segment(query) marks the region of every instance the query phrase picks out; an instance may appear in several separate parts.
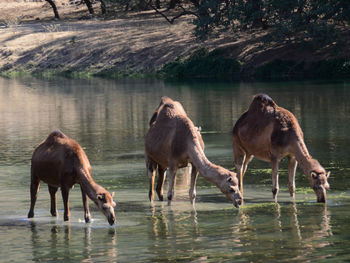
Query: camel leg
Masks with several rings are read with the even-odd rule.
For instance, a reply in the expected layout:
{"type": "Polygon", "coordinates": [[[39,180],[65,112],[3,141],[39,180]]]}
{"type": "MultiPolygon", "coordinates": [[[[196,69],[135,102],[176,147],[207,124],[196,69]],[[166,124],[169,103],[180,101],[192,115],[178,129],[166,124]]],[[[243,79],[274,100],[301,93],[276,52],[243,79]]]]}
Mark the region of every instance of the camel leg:
{"type": "Polygon", "coordinates": [[[91,217],[89,209],[89,200],[87,194],[86,195],[85,191],[81,190],[82,194],[82,198],[84,211],[84,218],[86,223],[89,223],[91,219],[91,217]]]}
{"type": "Polygon", "coordinates": [[[153,163],[149,161],[148,160],[147,167],[147,172],[149,179],[149,200],[152,202],[154,199],[154,184],[156,173],[156,165],[153,163]]]}
{"type": "Polygon", "coordinates": [[[192,205],[194,205],[196,196],[196,182],[198,174],[198,172],[195,166],[192,165],[191,180],[189,194],[190,200],[192,205]]]}
{"type": "Polygon", "coordinates": [[[246,158],[246,154],[240,148],[235,146],[235,143],[234,145],[234,162],[236,169],[237,175],[238,173],[239,184],[240,190],[243,196],[243,186],[244,164],[246,158]]]}
{"type": "Polygon", "coordinates": [[[54,187],[49,185],[48,188],[50,195],[51,203],[51,207],[50,212],[52,216],[57,216],[58,212],[57,211],[57,204],[56,193],[58,189],[58,187],[54,187]]]}
{"type": "Polygon", "coordinates": [[[168,205],[170,205],[171,201],[172,200],[174,195],[174,191],[175,177],[177,169],[175,166],[169,168],[169,178],[168,195],[168,205]]]}
{"type": "Polygon", "coordinates": [[[31,200],[30,209],[28,213],[28,218],[33,218],[34,216],[34,208],[37,198],[38,193],[40,188],[40,179],[33,175],[33,173],[32,172],[31,181],[30,190],[30,194],[31,200]]]}
{"type": "Polygon", "coordinates": [[[272,188],[273,198],[276,202],[277,201],[277,197],[279,190],[278,174],[279,162],[276,158],[273,158],[271,162],[272,168],[272,188]]]}
{"type": "Polygon", "coordinates": [[[251,155],[247,155],[244,161],[242,169],[243,176],[242,177],[245,175],[247,168],[248,164],[250,163],[253,158],[253,156],[251,155]]]}
{"type": "Polygon", "coordinates": [[[294,198],[295,194],[295,174],[297,165],[297,161],[296,161],[295,157],[289,157],[288,160],[288,166],[289,182],[288,187],[291,197],[294,198]]]}
{"type": "Polygon", "coordinates": [[[158,166],[158,177],[156,189],[157,194],[160,201],[163,201],[163,186],[166,176],[166,169],[165,169],[160,166],[158,166]]]}
{"type": "Polygon", "coordinates": [[[64,205],[64,221],[68,221],[70,217],[69,202],[69,187],[62,185],[61,188],[62,197],[64,205]]]}

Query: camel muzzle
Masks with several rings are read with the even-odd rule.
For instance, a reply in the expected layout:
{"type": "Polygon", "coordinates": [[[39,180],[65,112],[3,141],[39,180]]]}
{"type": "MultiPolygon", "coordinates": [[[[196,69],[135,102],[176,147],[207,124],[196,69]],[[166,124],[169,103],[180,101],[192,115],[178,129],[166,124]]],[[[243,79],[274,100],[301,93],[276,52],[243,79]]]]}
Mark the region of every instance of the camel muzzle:
{"type": "Polygon", "coordinates": [[[326,199],[328,198],[326,198],[327,194],[326,196],[326,191],[324,187],[314,187],[314,189],[313,189],[317,197],[317,202],[320,203],[326,203],[326,199]]]}
{"type": "Polygon", "coordinates": [[[236,208],[240,208],[239,207],[242,203],[242,199],[233,199],[233,204],[236,208]]]}
{"type": "Polygon", "coordinates": [[[114,215],[112,215],[108,217],[108,221],[111,226],[114,224],[115,224],[116,219],[114,215]]]}

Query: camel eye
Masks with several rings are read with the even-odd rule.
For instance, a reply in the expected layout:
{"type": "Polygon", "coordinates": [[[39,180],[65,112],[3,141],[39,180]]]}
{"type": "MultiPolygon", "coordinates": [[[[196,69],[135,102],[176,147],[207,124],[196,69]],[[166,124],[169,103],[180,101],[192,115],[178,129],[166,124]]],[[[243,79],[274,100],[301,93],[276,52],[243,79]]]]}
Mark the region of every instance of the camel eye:
{"type": "Polygon", "coordinates": [[[230,192],[233,193],[236,191],[232,188],[230,188],[230,192]]]}

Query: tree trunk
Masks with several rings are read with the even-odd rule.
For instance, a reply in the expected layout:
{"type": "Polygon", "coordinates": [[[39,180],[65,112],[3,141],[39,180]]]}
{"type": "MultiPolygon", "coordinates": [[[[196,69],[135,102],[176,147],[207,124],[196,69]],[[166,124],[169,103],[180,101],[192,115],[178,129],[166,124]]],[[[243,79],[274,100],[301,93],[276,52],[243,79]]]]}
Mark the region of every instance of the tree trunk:
{"type": "Polygon", "coordinates": [[[55,18],[60,19],[58,11],[56,6],[53,0],[46,0],[51,6],[53,10],[55,18]]]}
{"type": "Polygon", "coordinates": [[[106,14],[106,6],[104,0],[100,0],[101,4],[101,12],[102,14],[106,14]]]}
{"type": "Polygon", "coordinates": [[[84,1],[88,8],[90,14],[94,14],[94,10],[90,1],[91,0],[84,0],[84,1]]]}

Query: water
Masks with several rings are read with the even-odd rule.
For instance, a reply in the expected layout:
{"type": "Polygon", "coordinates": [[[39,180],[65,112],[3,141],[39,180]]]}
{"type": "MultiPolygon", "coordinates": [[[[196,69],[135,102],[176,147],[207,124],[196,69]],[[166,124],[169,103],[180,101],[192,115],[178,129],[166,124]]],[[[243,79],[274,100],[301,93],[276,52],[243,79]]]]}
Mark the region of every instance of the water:
{"type": "Polygon", "coordinates": [[[68,262],[158,262],[173,261],[196,262],[330,262],[350,261],[350,195],[348,178],[350,169],[348,128],[350,124],[350,84],[345,82],[325,83],[240,83],[236,84],[212,83],[165,83],[157,80],[119,81],[95,79],[87,80],[75,80],[59,78],[45,80],[32,78],[8,79],[0,78],[0,241],[0,262],[55,262],[61,260],[68,262]],[[280,105],[292,111],[300,121],[310,153],[332,174],[329,180],[331,188],[327,205],[318,204],[306,178],[298,168],[296,178],[297,191],[295,203],[289,197],[287,187],[287,163],[282,161],[280,171],[280,191],[278,204],[272,202],[271,183],[271,172],[269,164],[256,160],[249,165],[245,180],[245,207],[236,210],[219,190],[199,177],[195,210],[189,203],[188,190],[188,178],[185,173],[179,174],[175,189],[175,200],[170,207],[164,202],[155,201],[152,206],[148,200],[148,182],[143,156],[144,136],[148,129],[148,122],[162,95],[167,95],[180,101],[195,124],[201,126],[208,158],[215,163],[233,170],[233,160],[230,134],[235,121],[248,106],[253,95],[262,92],[267,93],[280,105]],[[71,222],[64,222],[62,198],[58,195],[59,216],[53,219],[49,213],[49,196],[46,185],[42,184],[35,210],[35,218],[28,220],[29,198],[30,160],[33,149],[53,130],[58,128],[78,141],[87,153],[93,168],[93,176],[96,182],[115,192],[117,204],[117,225],[110,227],[102,214],[90,203],[93,220],[91,224],[84,224],[80,190],[78,185],[70,192],[71,222]]]}

